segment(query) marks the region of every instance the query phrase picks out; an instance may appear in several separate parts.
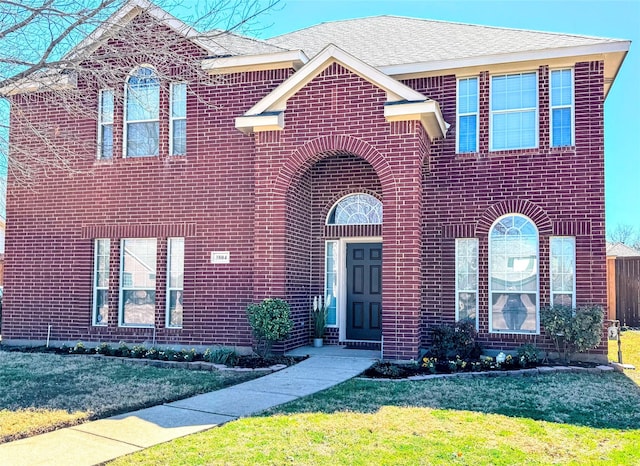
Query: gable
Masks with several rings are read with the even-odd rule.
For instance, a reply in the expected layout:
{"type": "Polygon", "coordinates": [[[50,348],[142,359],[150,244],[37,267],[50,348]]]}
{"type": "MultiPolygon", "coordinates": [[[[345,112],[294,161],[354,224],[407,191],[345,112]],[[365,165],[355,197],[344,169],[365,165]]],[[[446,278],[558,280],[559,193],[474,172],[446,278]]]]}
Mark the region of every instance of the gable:
{"type": "Polygon", "coordinates": [[[420,120],[431,140],[445,136],[448,125],[444,120],[437,102],[416,91],[349,54],[331,43],[294,74],[257,103],[242,116],[236,119],[236,128],[247,134],[254,132],[280,130],[284,128],[284,118],[288,100],[312,80],[334,63],[338,64],[373,85],[385,91],[387,97],[384,112],[385,118],[390,121],[420,120]]]}

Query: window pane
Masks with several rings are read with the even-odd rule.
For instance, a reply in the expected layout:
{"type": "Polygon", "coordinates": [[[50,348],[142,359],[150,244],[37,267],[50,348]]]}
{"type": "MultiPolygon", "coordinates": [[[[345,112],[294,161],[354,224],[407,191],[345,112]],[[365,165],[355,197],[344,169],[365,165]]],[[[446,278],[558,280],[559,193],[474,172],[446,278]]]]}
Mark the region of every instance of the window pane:
{"type": "Polygon", "coordinates": [[[170,262],[170,269],[169,286],[172,288],[183,288],[184,255],[184,238],[169,238],[170,262]]]}
{"type": "Polygon", "coordinates": [[[186,84],[182,83],[174,83],[171,90],[172,96],[171,113],[172,117],[176,118],[186,117],[186,84]]]}
{"type": "Polygon", "coordinates": [[[113,125],[101,125],[101,139],[100,158],[113,158],[113,125]]]}
{"type": "Polygon", "coordinates": [[[142,156],[149,156],[158,155],[159,127],[159,122],[149,122],[147,123],[129,123],[127,126],[127,156],[131,157],[142,156]]]}
{"type": "Polygon", "coordinates": [[[110,239],[96,239],[94,242],[94,257],[93,312],[93,325],[107,325],[108,321],[108,300],[110,244],[110,239]]]}
{"type": "Polygon", "coordinates": [[[172,142],[173,146],[172,155],[182,155],[186,154],[186,120],[173,120],[173,129],[172,142]]]}
{"type": "Polygon", "coordinates": [[[183,323],[183,290],[170,290],[169,293],[169,300],[168,319],[167,326],[172,327],[182,327],[183,323]]]}
{"type": "Polygon", "coordinates": [[[554,147],[567,146],[571,146],[571,132],[572,128],[571,121],[571,108],[561,108],[552,110],[552,122],[553,120],[552,133],[553,137],[552,144],[554,147]]]}
{"type": "Polygon", "coordinates": [[[477,122],[477,115],[469,115],[465,116],[460,116],[459,153],[472,152],[477,152],[476,144],[477,138],[476,134],[477,122]]]}
{"type": "Polygon", "coordinates": [[[107,325],[108,321],[108,290],[96,290],[95,301],[95,314],[94,321],[95,325],[107,325]]]}
{"type": "Polygon", "coordinates": [[[537,331],[538,255],[538,232],[532,222],[525,217],[518,215],[510,215],[499,220],[491,229],[489,245],[490,251],[490,287],[492,331],[508,331],[520,333],[532,333],[537,331]]]}
{"type": "Polygon", "coordinates": [[[122,243],[122,267],[121,271],[122,283],[122,323],[126,325],[153,325],[155,316],[156,257],[157,248],[156,239],[124,239],[122,243]]]}
{"type": "Polygon", "coordinates": [[[327,222],[328,224],[343,225],[372,224],[382,224],[382,203],[372,195],[361,193],[347,196],[336,203],[332,209],[327,222]]]}
{"type": "Polygon", "coordinates": [[[154,120],[159,118],[159,82],[153,70],[148,68],[141,68],[136,71],[136,74],[130,77],[127,84],[127,121],[154,120]]]}
{"type": "Polygon", "coordinates": [[[101,93],[100,111],[99,120],[101,124],[108,124],[113,123],[114,105],[114,96],[113,91],[109,90],[102,90],[101,93]]]}
{"type": "MultiPolygon", "coordinates": [[[[560,295],[564,296],[564,300],[568,296],[572,301],[575,294],[575,237],[552,237],[550,240],[550,258],[551,290],[552,302],[555,303],[560,295]]],[[[574,303],[569,301],[568,306],[574,307],[574,303]]]]}

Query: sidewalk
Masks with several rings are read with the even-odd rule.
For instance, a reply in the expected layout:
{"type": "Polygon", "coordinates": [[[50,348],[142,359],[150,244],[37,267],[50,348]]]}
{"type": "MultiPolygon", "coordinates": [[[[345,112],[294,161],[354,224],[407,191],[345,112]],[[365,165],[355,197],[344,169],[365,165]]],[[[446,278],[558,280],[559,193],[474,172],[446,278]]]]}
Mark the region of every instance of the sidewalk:
{"type": "Polygon", "coordinates": [[[264,410],[326,389],[354,377],[370,366],[379,356],[379,351],[349,350],[339,347],[299,348],[288,354],[295,355],[311,354],[311,357],[298,364],[254,380],[223,389],[174,402],[116,416],[0,445],[0,465],[24,466],[47,465],[95,465],[180,437],[212,428],[242,417],[248,417],[264,410]]]}

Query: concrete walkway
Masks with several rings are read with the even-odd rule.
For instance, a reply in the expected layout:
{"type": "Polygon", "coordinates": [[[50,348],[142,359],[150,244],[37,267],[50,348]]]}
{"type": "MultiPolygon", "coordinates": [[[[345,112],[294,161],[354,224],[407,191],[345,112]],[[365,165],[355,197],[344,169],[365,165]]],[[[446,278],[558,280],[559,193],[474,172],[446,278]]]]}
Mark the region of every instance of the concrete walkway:
{"type": "Polygon", "coordinates": [[[216,391],[174,402],[116,416],[0,445],[0,465],[24,466],[47,465],[95,465],[180,437],[209,429],[239,418],[253,415],[272,407],[321,391],[354,377],[370,366],[380,356],[378,351],[351,350],[329,346],[321,348],[300,348],[287,354],[296,355],[311,354],[310,358],[298,364],[254,380],[216,391]]]}

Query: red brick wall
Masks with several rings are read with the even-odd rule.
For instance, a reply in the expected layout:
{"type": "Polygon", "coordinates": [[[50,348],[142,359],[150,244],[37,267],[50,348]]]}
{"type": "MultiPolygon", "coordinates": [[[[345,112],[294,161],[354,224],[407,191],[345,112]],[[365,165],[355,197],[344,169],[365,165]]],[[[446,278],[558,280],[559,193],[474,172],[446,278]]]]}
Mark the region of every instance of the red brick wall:
{"type": "MultiPolygon", "coordinates": [[[[603,140],[603,64],[597,62],[576,64],[576,146],[569,148],[549,148],[548,68],[540,67],[540,147],[535,150],[488,152],[488,73],[481,73],[480,148],[478,154],[455,155],[455,76],[415,79],[405,83],[439,102],[450,128],[446,139],[430,144],[419,122],[386,123],[383,114],[386,93],[337,65],[331,66],[288,100],[283,131],[245,136],[235,129],[233,121],[290,75],[292,70],[265,71],[206,78],[191,85],[188,100],[187,156],[168,157],[168,121],[162,118],[160,135],[164,142],[159,157],[122,159],[122,103],[116,104],[115,157],[112,161],[95,161],[96,115],[68,113],[51,94],[14,97],[14,106],[46,122],[55,142],[71,149],[73,172],[52,171],[39,174],[33,187],[24,188],[12,182],[7,204],[7,252],[3,338],[43,340],[51,323],[53,340],[140,341],[153,339],[152,330],[119,328],[116,321],[120,238],[159,237],[156,337],[158,343],[249,345],[251,338],[244,311],[247,303],[267,297],[284,297],[291,303],[296,326],[286,348],[309,342],[309,298],[322,292],[324,240],[342,235],[383,236],[383,329],[385,357],[414,358],[420,346],[429,343],[429,326],[454,320],[454,238],[462,235],[480,238],[480,337],[487,348],[510,347],[527,341],[545,346],[542,337],[488,334],[487,229],[501,213],[520,212],[532,217],[540,229],[540,298],[543,305],[549,301],[548,239],[551,234],[577,236],[577,303],[605,303],[603,140]],[[360,191],[370,192],[384,201],[383,227],[339,232],[323,224],[328,210],[341,196],[360,191]],[[164,329],[166,237],[185,236],[184,329],[164,329]],[[111,238],[111,317],[107,328],[91,327],[92,238],[111,238]],[[231,264],[213,266],[209,261],[210,251],[230,251],[231,264]]],[[[21,131],[21,120],[12,112],[12,141],[44,157],[50,156],[46,145],[21,131]]],[[[97,90],[81,80],[76,98],[87,108],[97,108],[97,90]]],[[[162,106],[167,107],[168,83],[163,81],[162,106]]],[[[329,341],[336,342],[337,331],[329,330],[329,341]]]]}

